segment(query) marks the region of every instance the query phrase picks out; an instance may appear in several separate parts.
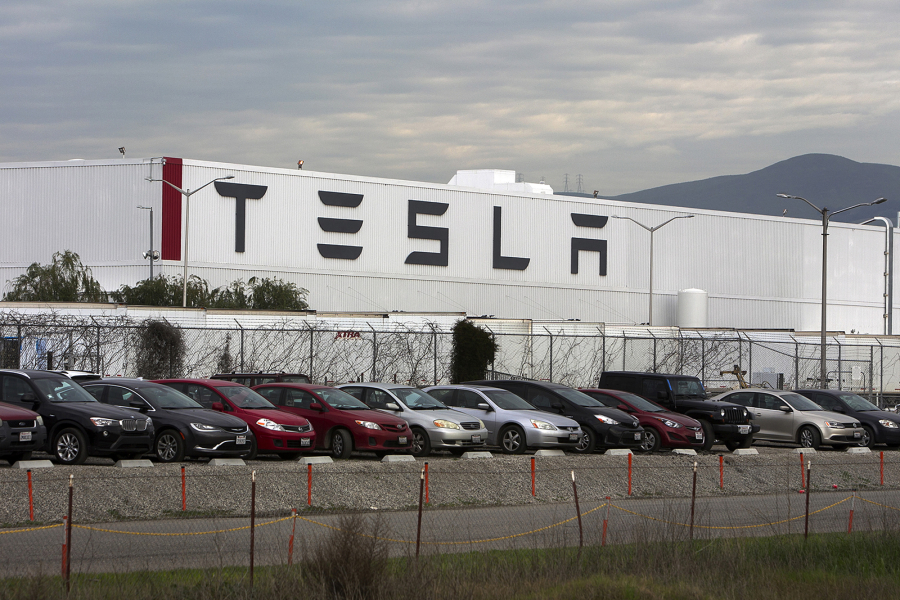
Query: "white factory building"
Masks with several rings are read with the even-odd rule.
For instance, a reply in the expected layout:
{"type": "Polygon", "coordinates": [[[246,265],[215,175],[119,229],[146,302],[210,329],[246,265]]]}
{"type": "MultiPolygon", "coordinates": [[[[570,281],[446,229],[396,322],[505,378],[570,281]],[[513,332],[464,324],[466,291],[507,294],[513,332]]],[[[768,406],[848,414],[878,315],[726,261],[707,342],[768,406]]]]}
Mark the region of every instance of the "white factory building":
{"type": "MultiPolygon", "coordinates": [[[[548,185],[517,182],[514,171],[459,171],[448,185],[170,158],[0,164],[0,202],[4,235],[0,236],[0,281],[4,286],[34,262],[49,263],[54,251],[76,251],[106,291],[147,278],[151,264],[142,255],[151,248],[150,212],[137,207],[152,207],[152,249],[161,252],[153,272],[180,276],[186,256],[188,274],[203,277],[214,287],[253,276],[282,278],[309,290],[309,307],[318,311],[463,313],[510,319],[542,319],[625,324],[647,323],[650,309],[650,233],[631,220],[653,227],[680,216],[653,234],[652,325],[819,331],[822,258],[821,220],[771,217],[555,195],[548,185]],[[172,186],[191,191],[189,206],[185,196],[172,186]]],[[[828,330],[880,334],[885,331],[886,237],[884,226],[832,222],[828,231],[828,330]]]]}

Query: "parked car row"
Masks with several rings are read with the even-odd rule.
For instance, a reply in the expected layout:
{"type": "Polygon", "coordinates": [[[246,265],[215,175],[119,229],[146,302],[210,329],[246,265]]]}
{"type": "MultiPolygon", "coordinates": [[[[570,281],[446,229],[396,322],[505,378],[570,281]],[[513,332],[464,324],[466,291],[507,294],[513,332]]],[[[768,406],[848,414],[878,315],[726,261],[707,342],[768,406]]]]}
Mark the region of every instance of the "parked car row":
{"type": "Polygon", "coordinates": [[[46,371],[0,370],[0,456],[12,461],[26,459],[34,450],[46,450],[63,464],[82,464],[89,455],[128,459],[154,453],[160,462],[176,462],[188,457],[256,457],[260,452],[292,460],[312,450],[328,451],[335,458],[348,458],[353,451],[372,452],[380,456],[397,451],[425,457],[433,450],[446,450],[457,455],[489,444],[510,455],[537,448],[559,448],[583,454],[617,447],[653,452],[663,448],[693,448],[708,451],[717,440],[733,450],[759,440],[797,443],[804,447],[886,444],[900,448],[900,418],[849,392],[830,390],[799,390],[795,392],[754,388],[729,391],[710,400],[697,377],[629,372],[603,372],[597,388],[574,389],[545,381],[497,380],[419,388],[388,383],[348,383],[336,387],[308,384],[300,374],[220,374],[207,379],[171,379],[154,381],[46,371]],[[234,379],[260,382],[251,389],[234,379]]]}

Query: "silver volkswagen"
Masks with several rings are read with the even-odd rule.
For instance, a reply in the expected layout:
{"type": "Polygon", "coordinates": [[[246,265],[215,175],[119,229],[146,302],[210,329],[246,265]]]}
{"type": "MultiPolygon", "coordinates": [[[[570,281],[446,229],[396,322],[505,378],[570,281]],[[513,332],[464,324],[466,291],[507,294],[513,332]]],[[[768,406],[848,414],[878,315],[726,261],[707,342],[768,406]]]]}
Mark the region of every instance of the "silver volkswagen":
{"type": "Polygon", "coordinates": [[[718,396],[714,400],[727,401],[747,407],[755,424],[759,425],[760,431],[752,436],[754,440],[793,442],[803,447],[816,449],[822,444],[834,446],[846,446],[857,443],[862,439],[863,431],[860,422],[846,415],[826,411],[820,406],[804,396],[794,392],[760,388],[749,388],[732,391],[718,396]]]}
{"type": "Polygon", "coordinates": [[[406,420],[409,424],[412,436],[412,454],[418,457],[427,456],[432,449],[448,450],[452,453],[460,455],[467,450],[483,448],[487,440],[488,431],[481,420],[463,412],[452,410],[430,395],[416,388],[401,384],[379,383],[353,383],[336,386],[360,400],[371,408],[381,410],[406,420]]]}
{"type": "Polygon", "coordinates": [[[572,419],[538,410],[520,397],[506,390],[487,386],[463,385],[428,386],[424,390],[448,406],[476,417],[485,423],[488,431],[487,444],[500,447],[502,452],[508,454],[520,454],[528,448],[547,448],[574,449],[582,435],[580,425],[572,419]]]}

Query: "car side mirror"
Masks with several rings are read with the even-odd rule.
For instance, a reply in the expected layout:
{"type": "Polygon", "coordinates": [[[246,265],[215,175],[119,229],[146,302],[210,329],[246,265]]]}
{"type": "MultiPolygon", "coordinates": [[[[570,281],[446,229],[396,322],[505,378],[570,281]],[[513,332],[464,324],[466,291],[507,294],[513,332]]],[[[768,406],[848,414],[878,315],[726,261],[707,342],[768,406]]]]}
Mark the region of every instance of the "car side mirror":
{"type": "Polygon", "coordinates": [[[134,400],[129,403],[129,407],[137,409],[142,413],[148,410],[146,403],[139,400],[134,400]]]}
{"type": "Polygon", "coordinates": [[[322,411],[323,409],[322,403],[314,402],[309,405],[309,410],[322,411]]]}
{"type": "Polygon", "coordinates": [[[782,411],[786,413],[788,413],[792,412],[792,410],[789,406],[783,405],[782,405],[778,408],[782,411]]]}
{"type": "Polygon", "coordinates": [[[837,406],[828,410],[832,410],[830,411],[840,413],[844,413],[846,412],[843,406],[837,406]]]}
{"type": "Polygon", "coordinates": [[[36,396],[31,392],[27,392],[22,395],[20,399],[23,404],[31,403],[32,407],[32,411],[37,411],[40,403],[36,396]]]}
{"type": "Polygon", "coordinates": [[[401,409],[399,405],[397,403],[393,402],[389,402],[384,405],[384,406],[386,410],[396,411],[400,411],[401,409]]]}
{"type": "Polygon", "coordinates": [[[633,412],[633,409],[627,405],[623,404],[621,404],[616,407],[619,410],[626,412],[633,412]]]}
{"type": "Polygon", "coordinates": [[[563,404],[562,403],[558,401],[553,401],[555,402],[551,402],[550,406],[552,409],[559,410],[563,410],[564,408],[563,404]]]}
{"type": "Polygon", "coordinates": [[[492,408],[487,403],[481,402],[476,405],[476,408],[485,411],[492,411],[492,408]]]}
{"type": "Polygon", "coordinates": [[[224,412],[224,407],[223,403],[219,402],[213,402],[211,406],[212,410],[218,411],[220,412],[224,412]]]}

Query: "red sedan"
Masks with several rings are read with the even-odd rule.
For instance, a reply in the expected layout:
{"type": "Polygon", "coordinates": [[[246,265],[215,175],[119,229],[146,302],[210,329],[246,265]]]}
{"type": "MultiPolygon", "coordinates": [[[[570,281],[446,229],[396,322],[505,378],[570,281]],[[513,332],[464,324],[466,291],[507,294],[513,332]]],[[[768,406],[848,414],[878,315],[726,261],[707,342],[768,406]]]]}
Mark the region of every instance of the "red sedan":
{"type": "Polygon", "coordinates": [[[407,451],[411,449],[412,437],[408,424],[405,420],[371,408],[359,400],[339,389],[319,385],[288,383],[270,383],[252,388],[281,409],[309,420],[318,432],[317,448],[328,450],[334,458],[349,458],[352,451],[373,451],[380,455],[393,451],[407,451]]]}
{"type": "Polygon", "coordinates": [[[645,432],[641,450],[645,452],[657,451],[660,447],[673,448],[692,448],[698,450],[702,448],[704,440],[703,428],[699,421],[681,414],[670,411],[642,397],[626,392],[605,389],[583,388],[579,390],[609,407],[616,408],[637,417],[645,432]]]}
{"type": "Polygon", "coordinates": [[[299,458],[303,451],[312,451],[315,445],[316,435],[312,425],[302,417],[280,411],[268,401],[249,388],[240,384],[227,381],[207,379],[173,379],[155,381],[180,391],[205,407],[236,416],[246,422],[255,436],[245,458],[252,459],[258,454],[275,454],[282,458],[292,460],[299,458]]]}

